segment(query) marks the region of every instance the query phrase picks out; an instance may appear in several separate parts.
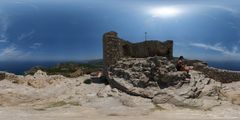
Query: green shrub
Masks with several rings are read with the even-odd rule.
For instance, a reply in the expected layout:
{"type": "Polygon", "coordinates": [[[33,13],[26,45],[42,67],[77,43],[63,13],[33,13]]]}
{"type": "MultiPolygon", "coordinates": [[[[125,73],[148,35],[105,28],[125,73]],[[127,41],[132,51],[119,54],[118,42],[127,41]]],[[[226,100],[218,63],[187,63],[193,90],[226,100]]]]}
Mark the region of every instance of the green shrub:
{"type": "Polygon", "coordinates": [[[86,84],[91,84],[92,82],[92,80],[90,79],[88,79],[83,82],[86,84]]]}

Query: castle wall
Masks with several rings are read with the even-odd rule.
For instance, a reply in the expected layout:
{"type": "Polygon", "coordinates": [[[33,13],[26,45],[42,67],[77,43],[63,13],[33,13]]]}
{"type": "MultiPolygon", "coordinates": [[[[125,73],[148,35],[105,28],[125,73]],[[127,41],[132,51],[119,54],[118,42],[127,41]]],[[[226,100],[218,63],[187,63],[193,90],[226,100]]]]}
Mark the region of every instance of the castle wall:
{"type": "Polygon", "coordinates": [[[108,32],[103,35],[103,53],[104,67],[104,71],[107,71],[107,68],[112,65],[116,63],[120,58],[128,57],[139,58],[143,58],[155,56],[163,56],[169,58],[167,59],[172,59],[173,57],[173,41],[171,40],[165,41],[167,42],[162,42],[155,40],[147,41],[136,43],[132,43],[122,39],[118,37],[117,33],[115,32],[108,32]]]}
{"type": "Polygon", "coordinates": [[[115,63],[119,58],[123,57],[122,49],[121,47],[122,41],[117,37],[117,33],[113,32],[109,32],[109,33],[104,34],[103,39],[103,54],[104,66],[108,67],[109,66],[115,63]]]}
{"type": "Polygon", "coordinates": [[[132,49],[130,56],[136,58],[144,58],[153,56],[157,55],[158,56],[163,56],[169,58],[167,59],[172,59],[172,56],[173,42],[169,40],[165,42],[161,42],[156,40],[151,40],[153,41],[146,41],[138,43],[131,44],[131,49],[132,49]]]}
{"type": "Polygon", "coordinates": [[[240,81],[240,72],[234,71],[224,70],[211,67],[205,66],[207,65],[195,64],[194,67],[195,70],[200,71],[204,74],[210,78],[211,78],[217,81],[224,83],[229,83],[233,82],[240,81]]]}

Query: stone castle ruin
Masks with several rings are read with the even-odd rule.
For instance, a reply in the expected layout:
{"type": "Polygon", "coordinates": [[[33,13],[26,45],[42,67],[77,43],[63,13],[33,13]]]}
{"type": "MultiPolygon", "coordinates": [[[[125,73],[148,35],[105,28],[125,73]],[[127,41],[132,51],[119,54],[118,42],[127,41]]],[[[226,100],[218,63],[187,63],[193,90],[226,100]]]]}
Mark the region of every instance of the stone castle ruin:
{"type": "MultiPolygon", "coordinates": [[[[113,31],[109,32],[108,32],[103,35],[103,53],[104,69],[103,74],[104,72],[104,76],[107,76],[107,72],[109,67],[116,64],[117,62],[118,61],[124,58],[146,58],[150,57],[159,56],[168,58],[168,60],[172,60],[173,58],[173,42],[172,40],[168,40],[164,42],[163,42],[156,40],[150,40],[136,43],[132,43],[126,40],[119,38],[117,33],[113,31]]],[[[194,66],[194,70],[200,71],[204,73],[207,76],[223,83],[229,83],[235,81],[240,81],[240,72],[226,70],[216,69],[218,68],[213,68],[203,64],[202,65],[196,64],[194,65],[193,63],[202,63],[202,61],[186,60],[187,63],[192,62],[190,61],[194,62],[189,65],[194,66]]]]}
{"type": "Polygon", "coordinates": [[[110,86],[128,94],[151,99],[154,104],[161,104],[168,103],[177,106],[184,106],[194,108],[208,109],[221,104],[221,100],[227,99],[231,99],[233,104],[240,104],[240,98],[228,95],[233,93],[228,91],[228,85],[223,83],[228,83],[235,82],[240,80],[240,74],[235,72],[223,71],[208,66],[201,61],[197,61],[186,60],[187,63],[191,63],[194,69],[188,72],[184,71],[177,71],[174,58],[173,60],[173,41],[169,40],[162,42],[154,40],[134,43],[119,38],[116,32],[109,32],[104,34],[103,39],[103,51],[104,69],[103,74],[106,78],[110,86]]]}
{"type": "Polygon", "coordinates": [[[161,42],[156,40],[152,40],[136,43],[132,43],[123,39],[119,38],[116,32],[110,31],[112,32],[108,32],[103,35],[103,55],[104,65],[106,68],[116,63],[121,58],[143,58],[157,56],[163,56],[169,58],[167,59],[172,59],[173,57],[173,42],[172,40],[168,40],[164,42],[161,42]]]}

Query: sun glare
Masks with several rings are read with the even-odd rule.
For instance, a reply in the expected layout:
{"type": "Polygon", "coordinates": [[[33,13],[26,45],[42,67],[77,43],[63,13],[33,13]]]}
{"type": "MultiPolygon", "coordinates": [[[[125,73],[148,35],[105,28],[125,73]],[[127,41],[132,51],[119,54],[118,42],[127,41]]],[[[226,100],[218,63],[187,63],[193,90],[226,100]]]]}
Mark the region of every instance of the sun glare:
{"type": "Polygon", "coordinates": [[[152,16],[155,17],[164,17],[162,18],[173,17],[178,15],[182,12],[181,11],[179,8],[173,7],[160,7],[158,8],[153,8],[149,10],[151,11],[149,11],[152,16]]]}

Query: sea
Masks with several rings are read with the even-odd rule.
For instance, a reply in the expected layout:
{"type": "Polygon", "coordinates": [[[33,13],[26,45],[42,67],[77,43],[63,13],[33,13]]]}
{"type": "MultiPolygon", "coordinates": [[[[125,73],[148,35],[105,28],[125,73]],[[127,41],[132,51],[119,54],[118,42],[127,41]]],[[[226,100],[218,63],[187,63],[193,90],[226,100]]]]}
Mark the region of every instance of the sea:
{"type": "Polygon", "coordinates": [[[31,61],[3,61],[5,62],[0,61],[0,71],[4,71],[17,74],[18,75],[23,75],[25,71],[30,70],[31,68],[36,66],[51,67],[61,62],[55,61],[37,61],[39,62],[31,61]]]}
{"type": "Polygon", "coordinates": [[[240,71],[240,61],[207,61],[208,65],[209,66],[222,69],[236,71],[240,71]]]}
{"type": "MultiPolygon", "coordinates": [[[[13,61],[3,61],[5,62],[0,62],[0,71],[6,71],[12,73],[18,74],[19,75],[23,75],[25,71],[29,70],[30,69],[35,66],[42,66],[48,68],[48,67],[52,67],[60,63],[67,62],[65,61],[32,61],[13,61]]],[[[212,67],[223,69],[235,71],[240,71],[240,61],[207,61],[208,65],[212,67]]],[[[82,61],[81,61],[77,61],[75,62],[82,63],[82,61]]]]}

